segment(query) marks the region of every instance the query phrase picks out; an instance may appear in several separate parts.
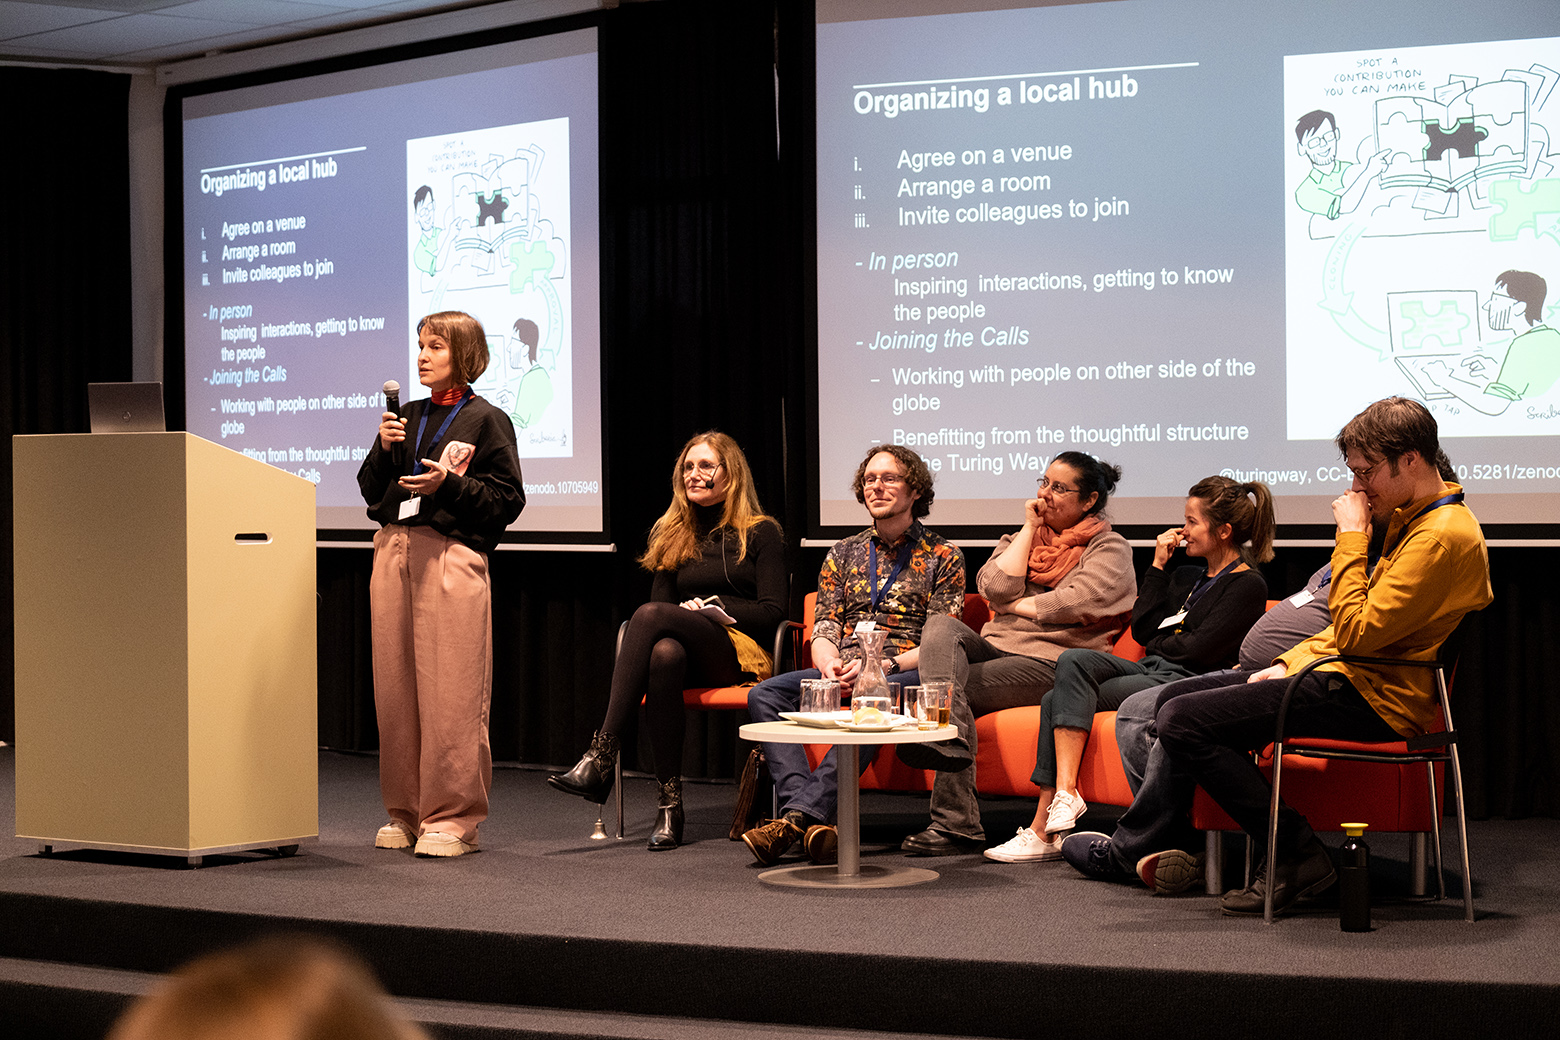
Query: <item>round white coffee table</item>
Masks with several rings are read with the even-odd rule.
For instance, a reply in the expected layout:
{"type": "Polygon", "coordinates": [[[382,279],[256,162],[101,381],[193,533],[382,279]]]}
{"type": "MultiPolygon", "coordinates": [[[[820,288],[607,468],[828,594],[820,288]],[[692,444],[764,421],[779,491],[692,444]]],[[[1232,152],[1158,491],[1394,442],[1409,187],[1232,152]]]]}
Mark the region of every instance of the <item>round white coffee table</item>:
{"type": "Polygon", "coordinates": [[[956,738],[958,730],[950,724],[929,730],[899,729],[882,732],[862,732],[806,726],[787,721],[744,724],[739,730],[741,738],[755,742],[834,745],[838,752],[838,849],[836,866],[802,865],[769,869],[758,876],[762,882],[782,886],[816,888],[875,888],[908,886],[934,880],[939,873],[925,868],[860,864],[859,756],[857,746],[929,742],[956,738]]]}

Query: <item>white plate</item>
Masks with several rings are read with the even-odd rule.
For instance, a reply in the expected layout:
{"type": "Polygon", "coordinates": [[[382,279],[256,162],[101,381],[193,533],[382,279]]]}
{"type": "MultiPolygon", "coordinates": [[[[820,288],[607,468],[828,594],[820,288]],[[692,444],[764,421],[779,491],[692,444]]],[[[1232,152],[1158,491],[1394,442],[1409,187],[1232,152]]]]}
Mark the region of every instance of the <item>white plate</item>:
{"type": "Polygon", "coordinates": [[[851,715],[847,710],[829,713],[818,713],[784,712],[779,713],[781,718],[798,724],[818,728],[836,728],[850,721],[851,715]]]}
{"type": "Polygon", "coordinates": [[[856,732],[886,732],[910,724],[914,724],[914,720],[906,716],[890,712],[881,723],[867,724],[856,724],[848,718],[839,723],[840,728],[856,732]]]}

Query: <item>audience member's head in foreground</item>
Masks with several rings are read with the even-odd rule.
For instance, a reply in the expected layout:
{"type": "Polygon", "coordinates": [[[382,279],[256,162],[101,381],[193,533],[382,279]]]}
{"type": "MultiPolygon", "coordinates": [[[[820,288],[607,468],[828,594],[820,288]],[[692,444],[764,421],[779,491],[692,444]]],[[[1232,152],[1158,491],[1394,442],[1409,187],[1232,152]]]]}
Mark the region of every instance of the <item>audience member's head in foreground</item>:
{"type": "Polygon", "coordinates": [[[193,960],[128,1009],[109,1034],[111,1040],[427,1040],[424,1030],[397,1017],[389,999],[365,965],[346,950],[318,939],[294,936],[270,938],[193,960]]]}

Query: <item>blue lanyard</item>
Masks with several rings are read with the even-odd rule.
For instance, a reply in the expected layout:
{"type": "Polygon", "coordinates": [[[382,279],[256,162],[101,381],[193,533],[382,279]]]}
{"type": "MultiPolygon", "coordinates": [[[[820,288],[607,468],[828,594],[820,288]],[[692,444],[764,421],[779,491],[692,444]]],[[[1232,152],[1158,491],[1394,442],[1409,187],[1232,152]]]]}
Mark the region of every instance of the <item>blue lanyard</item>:
{"type": "Polygon", "coordinates": [[[1412,518],[1405,527],[1432,511],[1447,505],[1455,504],[1464,501],[1465,495],[1459,492],[1454,492],[1440,498],[1429,504],[1412,518]]]}
{"type": "Polygon", "coordinates": [[[466,392],[447,415],[432,441],[428,444],[426,452],[417,448],[421,443],[426,428],[428,413],[432,406],[430,400],[430,408],[424,411],[419,423],[417,439],[414,443],[414,450],[418,456],[411,475],[419,475],[424,468],[421,457],[424,453],[432,455],[432,449],[444,436],[455,417],[467,401],[471,400],[474,394],[468,387],[466,392]]]}
{"type": "Polygon", "coordinates": [[[1242,563],[1242,558],[1238,557],[1212,577],[1204,575],[1197,580],[1182,606],[1182,612],[1189,612],[1200,597],[1221,577],[1242,563]]]}
{"type": "Polygon", "coordinates": [[[915,542],[907,535],[906,545],[901,549],[886,581],[879,588],[878,581],[878,567],[874,541],[869,536],[869,580],[871,584],[870,609],[875,615],[879,604],[884,599],[907,564],[914,550],[915,542]]]}

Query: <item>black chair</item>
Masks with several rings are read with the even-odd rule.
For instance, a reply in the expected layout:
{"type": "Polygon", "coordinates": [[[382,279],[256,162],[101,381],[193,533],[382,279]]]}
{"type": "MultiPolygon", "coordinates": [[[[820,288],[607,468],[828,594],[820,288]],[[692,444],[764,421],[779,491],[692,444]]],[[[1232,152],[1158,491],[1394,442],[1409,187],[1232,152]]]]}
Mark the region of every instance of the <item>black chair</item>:
{"type": "Polygon", "coordinates": [[[1272,788],[1267,846],[1264,922],[1272,924],[1275,862],[1283,760],[1285,755],[1396,765],[1424,762],[1426,769],[1439,900],[1446,896],[1435,772],[1436,763],[1449,763],[1453,786],[1463,874],[1464,919],[1471,924],[1474,920],[1463,785],[1450,704],[1448,674],[1455,674],[1459,628],[1442,645],[1438,659],[1418,660],[1335,654],[1309,663],[1289,679],[1278,713],[1273,751],[1272,788]],[[1291,697],[1304,677],[1319,666],[1339,661],[1352,664],[1433,669],[1444,729],[1396,743],[1369,743],[1285,737],[1285,726],[1291,697]]]}

